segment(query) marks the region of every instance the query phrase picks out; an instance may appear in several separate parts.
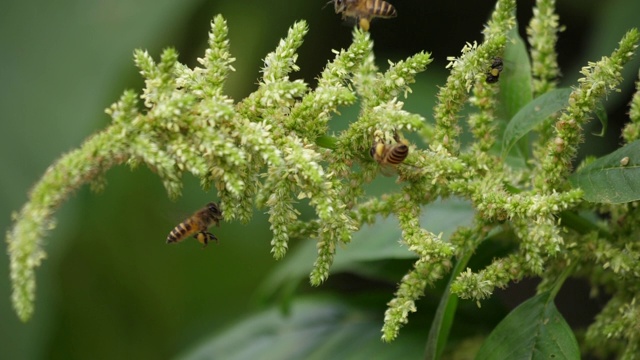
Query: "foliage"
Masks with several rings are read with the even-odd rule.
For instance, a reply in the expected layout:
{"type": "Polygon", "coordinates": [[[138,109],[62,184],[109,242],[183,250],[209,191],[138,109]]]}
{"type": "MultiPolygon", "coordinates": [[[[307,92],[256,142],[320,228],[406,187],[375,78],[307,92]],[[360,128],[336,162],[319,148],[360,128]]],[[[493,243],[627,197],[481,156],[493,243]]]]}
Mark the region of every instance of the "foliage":
{"type": "MultiPolygon", "coordinates": [[[[295,23],[275,50],[265,57],[258,90],[235,104],[222,89],[235,59],[230,55],[226,22],[218,15],[212,23],[208,49],[193,70],[177,61],[176,50],[166,49],[157,63],[146,51],[135,51],[135,62],[146,81],[142,95],[127,90],[107,111],[113,123],[52,165],[31,192],[29,201],[14,217],[15,225],[8,233],[14,308],[23,321],[32,315],[35,296],[35,271],[45,256],[41,241],[54,225],[53,212],[74,190],[87,183],[98,190],[104,186],[103,174],[117,164],[146,165],[160,177],[170,197],[180,196],[182,173],[197,175],[205,189],[215,186],[226,220],[249,221],[254,206],[267,209],[272,232],[272,255],[278,260],[285,256],[292,238],[317,238],[316,258],[309,279],[316,286],[326,281],[341,244],[348,244],[357,230],[390,215],[397,217],[403,243],[415,258],[413,269],[404,275],[384,316],[383,341],[394,341],[427,287],[452,274],[429,336],[428,358],[441,355],[459,298],[481,301],[491,296],[495,289],[530,276],[541,276],[540,296],[518,309],[496,329],[498,336],[517,316],[560,325],[548,330],[563,338],[563,348],[575,349],[575,338],[553,305],[553,298],[567,276],[580,276],[610,290],[612,298],[586,334],[590,347],[614,339],[628,358],[635,353],[640,332],[632,323],[638,311],[636,299],[640,262],[638,243],[638,210],[630,201],[637,200],[638,188],[625,180],[635,172],[640,102],[640,90],[635,94],[624,139],[628,146],[571,174],[573,161],[583,137],[584,127],[605,97],[620,85],[622,67],[632,56],[640,37],[636,29],[629,30],[613,53],[585,66],[576,86],[569,90],[555,88],[559,72],[555,47],[559,29],[554,0],[538,0],[527,32],[531,46],[530,56],[515,31],[515,0],[498,0],[480,44],[465,44],[460,57],[450,59],[451,74],[439,92],[431,126],[421,115],[406,112],[398,96],[408,94],[417,74],[432,61],[429,53],[421,52],[380,72],[374,63],[371,35],[356,28],[350,48],[336,52],[336,58],[325,67],[314,90],[301,80],[290,80],[307,27],[305,22],[295,23]],[[364,186],[374,180],[381,166],[367,156],[376,136],[392,143],[397,132],[416,132],[429,148],[412,147],[408,159],[395,168],[401,188],[378,197],[366,193],[364,186]],[[421,216],[427,204],[446,198],[465,199],[475,210],[471,225],[460,226],[448,238],[434,232],[421,216]],[[497,233],[512,233],[517,249],[475,272],[465,266],[479,245],[497,233]],[[329,123],[340,107],[359,102],[360,115],[338,134],[329,134],[329,123]],[[505,68],[497,85],[485,81],[495,57],[504,57],[505,68]],[[474,139],[468,146],[462,143],[461,115],[465,106],[472,107],[465,126],[474,139]],[[316,219],[302,220],[295,204],[302,200],[315,210],[316,219]],[[603,212],[608,218],[596,224],[578,211],[603,212]],[[531,145],[529,135],[535,128],[538,136],[531,145]],[[593,193],[617,194],[592,198],[593,193]],[[549,94],[564,94],[552,102],[549,94]]],[[[509,340],[506,347],[517,347],[517,340],[509,340]]]]}

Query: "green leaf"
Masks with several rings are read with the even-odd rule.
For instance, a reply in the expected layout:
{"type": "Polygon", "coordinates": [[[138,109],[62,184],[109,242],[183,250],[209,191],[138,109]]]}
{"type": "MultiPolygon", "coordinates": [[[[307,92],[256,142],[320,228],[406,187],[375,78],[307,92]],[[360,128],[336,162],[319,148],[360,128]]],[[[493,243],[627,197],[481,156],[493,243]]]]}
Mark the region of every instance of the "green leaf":
{"type": "Polygon", "coordinates": [[[640,140],[637,140],[607,155],[600,158],[581,168],[569,178],[574,187],[581,188],[584,192],[584,199],[591,202],[606,203],[622,203],[640,200],[640,140]]]}
{"type": "Polygon", "coordinates": [[[383,343],[380,339],[380,328],[382,321],[377,311],[367,312],[330,299],[308,298],[294,302],[290,315],[285,315],[274,308],[255,314],[218,335],[210,338],[179,358],[187,360],[194,359],[207,359],[222,358],[230,360],[251,359],[273,360],[288,359],[370,359],[417,358],[422,350],[421,338],[416,334],[406,333],[391,344],[383,343]]]}
{"type": "Polygon", "coordinates": [[[572,331],[562,316],[557,310],[549,292],[544,292],[522,303],[503,319],[488,337],[476,356],[476,360],[487,359],[495,360],[506,359],[512,360],[517,359],[580,359],[580,353],[578,344],[572,331]]]}
{"type": "Polygon", "coordinates": [[[511,120],[507,126],[504,133],[502,145],[502,156],[504,157],[517,142],[524,136],[540,124],[547,118],[554,113],[563,109],[567,104],[571,89],[567,88],[560,88],[541,95],[529,103],[516,114],[511,120]]]}
{"type": "MultiPolygon", "coordinates": [[[[517,28],[509,32],[509,40],[505,49],[504,56],[504,70],[501,76],[500,89],[498,96],[499,103],[498,112],[503,119],[510,119],[521,109],[532,100],[532,85],[531,66],[529,57],[524,40],[519,36],[517,28]]],[[[528,157],[530,145],[527,138],[522,138],[518,144],[519,152],[524,159],[528,157]]]]}
{"type": "MultiPolygon", "coordinates": [[[[354,234],[352,241],[344,247],[338,248],[331,272],[336,272],[352,268],[354,264],[370,261],[393,259],[414,259],[416,255],[399,242],[401,238],[401,232],[397,219],[393,217],[384,218],[379,217],[373,225],[366,225],[354,234]]],[[[315,239],[307,239],[287,255],[280,266],[268,276],[259,289],[259,297],[268,297],[289,281],[294,281],[307,276],[317,255],[316,243],[315,239]]],[[[443,233],[442,239],[446,239],[460,226],[466,226],[471,224],[474,214],[474,210],[468,202],[457,199],[449,199],[436,202],[425,207],[420,219],[425,228],[436,234],[443,233]]]]}
{"type": "Polygon", "coordinates": [[[316,144],[321,147],[329,149],[336,149],[337,147],[337,139],[334,137],[326,135],[321,135],[323,136],[319,136],[316,140],[316,144]]]}
{"type": "Polygon", "coordinates": [[[602,102],[597,102],[595,110],[594,108],[594,112],[596,116],[599,120],[602,126],[601,132],[599,133],[591,133],[596,136],[602,137],[605,135],[607,127],[608,122],[608,118],[605,106],[602,102]]]}
{"type": "Polygon", "coordinates": [[[509,35],[509,41],[505,49],[504,56],[504,70],[500,76],[500,93],[498,95],[502,113],[505,119],[511,119],[518,111],[532,100],[532,90],[531,67],[529,58],[525,43],[516,30],[512,30],[509,35]]]}

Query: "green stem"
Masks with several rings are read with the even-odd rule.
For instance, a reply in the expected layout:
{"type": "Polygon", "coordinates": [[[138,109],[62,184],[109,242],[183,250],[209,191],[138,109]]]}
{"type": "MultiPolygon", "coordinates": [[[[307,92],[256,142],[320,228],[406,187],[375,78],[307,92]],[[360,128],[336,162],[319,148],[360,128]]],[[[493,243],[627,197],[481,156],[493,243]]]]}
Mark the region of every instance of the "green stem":
{"type": "Polygon", "coordinates": [[[474,251],[467,251],[458,261],[451,275],[440,302],[431,325],[425,350],[425,354],[424,358],[427,360],[439,359],[447,342],[448,337],[453,321],[458,302],[458,297],[451,294],[450,287],[460,273],[465,269],[474,251]]]}
{"type": "Polygon", "coordinates": [[[606,238],[610,238],[609,232],[597,225],[572,211],[564,211],[559,214],[561,221],[562,225],[567,227],[573,230],[582,235],[595,231],[601,236],[606,238]]]}
{"type": "Polygon", "coordinates": [[[574,262],[574,263],[567,267],[560,275],[554,284],[552,289],[550,290],[549,295],[548,301],[553,301],[553,300],[557,294],[567,278],[573,273],[577,265],[577,262],[574,262]]]}

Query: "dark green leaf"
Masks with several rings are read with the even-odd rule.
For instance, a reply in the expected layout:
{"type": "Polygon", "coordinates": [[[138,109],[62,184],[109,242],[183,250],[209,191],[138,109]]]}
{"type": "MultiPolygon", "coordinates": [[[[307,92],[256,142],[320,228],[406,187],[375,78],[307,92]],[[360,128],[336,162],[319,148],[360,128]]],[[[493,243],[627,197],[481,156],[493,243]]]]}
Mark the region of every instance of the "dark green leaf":
{"type": "Polygon", "coordinates": [[[639,200],[640,196],[640,139],[606,155],[583,167],[569,178],[573,186],[581,188],[584,192],[584,199],[591,202],[608,203],[622,203],[639,200]]]}
{"type": "Polygon", "coordinates": [[[185,359],[260,359],[264,360],[297,359],[403,359],[416,358],[421,354],[422,338],[407,333],[390,344],[381,342],[380,328],[383,321],[379,313],[362,311],[332,300],[315,298],[295,301],[288,316],[273,308],[254,315],[239,323],[224,332],[205,341],[180,358],[185,359]]]}
{"type": "Polygon", "coordinates": [[[511,120],[505,130],[502,145],[502,156],[504,157],[510,150],[516,142],[540,124],[547,118],[554,113],[563,109],[567,104],[571,89],[567,88],[561,88],[545,93],[529,103],[516,114],[511,120]]]}
{"type": "MultiPolygon", "coordinates": [[[[594,17],[589,32],[590,40],[584,44],[585,48],[581,52],[581,61],[576,61],[572,68],[565,69],[566,78],[570,83],[583,75],[579,73],[580,68],[588,60],[600,59],[601,55],[611,53],[621,36],[630,29],[639,27],[640,23],[637,16],[640,12],[640,2],[636,0],[616,0],[602,3],[593,13],[594,17]]],[[[634,56],[627,65],[622,68],[623,83],[618,88],[630,91],[638,74],[638,69],[640,65],[640,57],[634,56]]],[[[625,90],[621,93],[611,92],[607,99],[607,106],[611,109],[616,106],[621,106],[628,101],[628,95],[624,95],[625,90]]],[[[576,2],[577,7],[581,6],[576,2]]]]}
{"type": "Polygon", "coordinates": [[[549,292],[545,292],[534,297],[521,304],[508,315],[491,333],[477,354],[476,360],[487,359],[495,360],[506,359],[512,360],[523,359],[580,359],[580,353],[577,342],[571,329],[562,316],[557,310],[549,292]]]}

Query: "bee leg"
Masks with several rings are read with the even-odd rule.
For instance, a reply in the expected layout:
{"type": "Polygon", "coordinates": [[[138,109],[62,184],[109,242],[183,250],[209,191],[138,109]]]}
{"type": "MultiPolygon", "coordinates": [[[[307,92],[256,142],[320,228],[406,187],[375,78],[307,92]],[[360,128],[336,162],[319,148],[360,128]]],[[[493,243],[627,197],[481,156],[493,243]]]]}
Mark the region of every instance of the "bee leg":
{"type": "Polygon", "coordinates": [[[193,237],[197,240],[202,244],[203,244],[203,248],[207,246],[208,242],[208,239],[206,235],[208,233],[204,232],[198,232],[200,233],[196,233],[193,237]]]}
{"type": "Polygon", "coordinates": [[[210,241],[215,241],[217,244],[219,241],[217,237],[211,233],[203,231],[198,233],[194,236],[202,245],[203,243],[203,248],[207,246],[210,241]]]}
{"type": "Polygon", "coordinates": [[[358,22],[360,27],[363,31],[368,32],[370,24],[369,19],[365,18],[359,18],[359,22],[358,22]]]}
{"type": "Polygon", "coordinates": [[[211,233],[207,233],[209,237],[209,241],[215,241],[216,244],[219,244],[219,240],[215,235],[211,233]]]}

